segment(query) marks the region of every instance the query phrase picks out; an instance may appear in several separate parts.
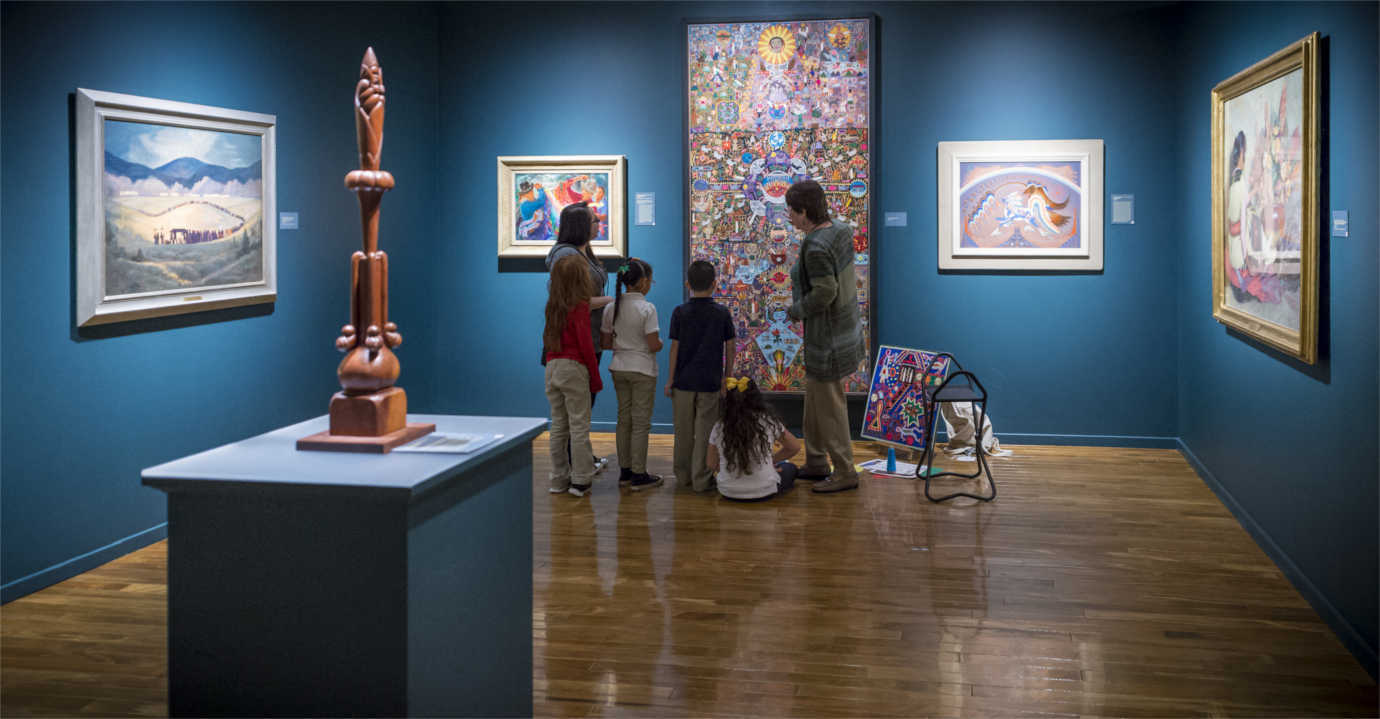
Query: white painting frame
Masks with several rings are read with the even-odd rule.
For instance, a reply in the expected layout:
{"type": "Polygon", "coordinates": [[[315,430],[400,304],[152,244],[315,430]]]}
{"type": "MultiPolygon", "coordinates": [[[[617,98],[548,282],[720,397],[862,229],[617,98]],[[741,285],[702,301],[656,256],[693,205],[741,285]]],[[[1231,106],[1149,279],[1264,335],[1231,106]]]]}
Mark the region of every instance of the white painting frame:
{"type": "MultiPolygon", "coordinates": [[[[575,176],[589,174],[605,177],[606,196],[600,214],[605,216],[606,228],[603,239],[596,238],[590,243],[596,257],[605,258],[625,257],[627,252],[626,189],[626,157],[621,155],[574,155],[570,156],[497,156],[497,201],[498,231],[497,254],[499,258],[520,257],[545,257],[555,243],[555,232],[551,231],[549,237],[535,241],[523,241],[518,238],[517,231],[521,211],[516,202],[521,191],[520,179],[526,175],[575,176]]],[[[547,222],[558,219],[560,202],[547,202],[547,211],[554,214],[547,222]]]]}
{"type": "Polygon", "coordinates": [[[1101,271],[1103,267],[1104,158],[1105,148],[1102,139],[1076,140],[984,141],[938,142],[938,265],[940,270],[1054,271],[1101,271]],[[1076,165],[1078,182],[1072,183],[1079,196],[1078,211],[1066,219],[1076,222],[1082,233],[1079,245],[1072,247],[993,247],[965,246],[963,242],[965,223],[960,200],[967,187],[960,187],[962,163],[998,163],[1019,164],[1060,163],[1076,165]]]}
{"type": "MultiPolygon", "coordinates": [[[[80,88],[75,92],[76,200],[76,325],[88,326],[276,301],[276,117],[272,115],[80,88]],[[108,291],[106,181],[106,124],[108,120],[144,125],[259,137],[260,158],[258,204],[259,219],[257,255],[262,258],[261,271],[257,280],[215,284],[214,280],[205,284],[116,294],[108,291]]],[[[248,248],[251,233],[246,229],[242,236],[248,248]]],[[[181,244],[188,243],[186,230],[182,228],[181,244]]]]}

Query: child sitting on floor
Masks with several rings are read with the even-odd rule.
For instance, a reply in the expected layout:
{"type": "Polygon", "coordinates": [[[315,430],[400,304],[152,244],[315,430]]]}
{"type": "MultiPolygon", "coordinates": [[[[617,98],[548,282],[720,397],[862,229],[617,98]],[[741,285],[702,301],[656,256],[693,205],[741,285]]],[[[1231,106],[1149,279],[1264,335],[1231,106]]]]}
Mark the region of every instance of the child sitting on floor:
{"type": "Polygon", "coordinates": [[[767,499],[787,491],[793,486],[798,468],[787,460],[801,450],[801,443],[784,425],[773,409],[767,405],[754,380],[742,377],[727,379],[721,418],[710,431],[707,465],[717,472],[718,491],[726,498],[746,501],[767,499]]]}

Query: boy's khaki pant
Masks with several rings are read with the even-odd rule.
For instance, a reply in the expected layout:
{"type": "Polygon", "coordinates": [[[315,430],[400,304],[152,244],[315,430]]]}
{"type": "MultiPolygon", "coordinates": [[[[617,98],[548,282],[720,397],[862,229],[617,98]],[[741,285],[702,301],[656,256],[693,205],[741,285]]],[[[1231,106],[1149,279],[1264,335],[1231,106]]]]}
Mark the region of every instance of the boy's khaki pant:
{"type": "Polygon", "coordinates": [[[719,416],[719,406],[720,396],[718,392],[697,392],[674,389],[673,395],[674,437],[674,471],[680,486],[690,486],[697,492],[707,491],[712,485],[713,477],[706,463],[709,433],[719,416]]]}
{"type": "Polygon", "coordinates": [[[657,385],[656,378],[639,372],[615,371],[611,373],[618,404],[616,435],[617,456],[620,467],[637,474],[645,473],[649,435],[657,385]]]}
{"type": "Polygon", "coordinates": [[[552,490],[567,490],[572,483],[586,487],[592,483],[594,473],[592,445],[589,438],[591,398],[589,372],[585,365],[574,360],[559,358],[548,361],[545,370],[545,391],[551,407],[551,422],[549,432],[549,448],[552,467],[550,478],[552,490]],[[566,451],[569,442],[569,457],[566,451]]]}
{"type": "Polygon", "coordinates": [[[833,463],[833,478],[845,480],[854,479],[857,475],[853,460],[853,450],[843,380],[825,381],[814,379],[807,375],[805,381],[803,429],[806,457],[805,466],[800,470],[804,474],[822,474],[828,471],[831,458],[833,463]]]}

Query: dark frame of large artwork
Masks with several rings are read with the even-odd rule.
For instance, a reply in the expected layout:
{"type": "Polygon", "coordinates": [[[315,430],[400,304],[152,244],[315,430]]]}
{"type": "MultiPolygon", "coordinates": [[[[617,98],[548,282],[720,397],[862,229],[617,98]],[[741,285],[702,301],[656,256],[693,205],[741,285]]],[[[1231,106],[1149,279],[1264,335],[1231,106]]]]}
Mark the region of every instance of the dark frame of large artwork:
{"type": "MultiPolygon", "coordinates": [[[[867,27],[867,86],[866,165],[867,169],[865,207],[867,222],[862,236],[866,238],[867,267],[858,266],[859,273],[866,272],[866,314],[864,318],[867,348],[866,364],[854,377],[861,386],[848,390],[847,395],[854,399],[866,399],[871,373],[871,364],[878,352],[876,300],[878,296],[877,257],[877,239],[881,225],[876,208],[876,178],[880,176],[878,164],[879,118],[877,59],[879,48],[879,18],[874,12],[831,17],[813,14],[701,19],[682,18],[680,61],[682,65],[682,137],[686,140],[682,150],[682,173],[684,206],[683,233],[683,267],[687,269],[693,258],[692,222],[694,213],[692,180],[691,91],[690,31],[692,26],[728,24],[782,24],[806,22],[865,22],[867,27]]],[[[755,378],[765,394],[777,399],[798,399],[803,396],[803,388],[779,391],[755,378]]],[[[780,266],[788,274],[799,246],[799,233],[792,228],[788,245],[792,249],[787,262],[780,266]]],[[[724,292],[724,277],[720,276],[716,295],[724,292]]],[[[741,320],[735,315],[740,331],[744,328],[741,320]]],[[[688,299],[690,293],[685,289],[683,296],[688,299]]],[[[800,323],[792,323],[797,329],[800,323]]]]}

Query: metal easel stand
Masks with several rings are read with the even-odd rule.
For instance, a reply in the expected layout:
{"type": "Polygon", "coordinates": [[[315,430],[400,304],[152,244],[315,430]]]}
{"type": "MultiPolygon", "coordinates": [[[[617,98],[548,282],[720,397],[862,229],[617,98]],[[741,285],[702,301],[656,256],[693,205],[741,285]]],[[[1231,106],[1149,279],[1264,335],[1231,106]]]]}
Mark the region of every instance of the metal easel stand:
{"type": "Polygon", "coordinates": [[[925,480],[925,498],[937,503],[960,497],[966,497],[986,502],[992,501],[996,496],[996,486],[982,446],[982,441],[987,393],[974,374],[965,370],[954,356],[948,353],[939,353],[932,361],[931,367],[945,356],[950,360],[950,369],[957,368],[932,393],[926,392],[926,411],[928,420],[927,437],[924,451],[916,467],[916,478],[925,480]],[[937,408],[940,403],[965,402],[969,402],[977,421],[974,440],[977,470],[974,474],[968,475],[952,472],[929,473],[934,458],[936,426],[939,418],[937,408]],[[990,495],[984,496],[963,492],[957,492],[937,498],[931,494],[930,480],[939,477],[954,477],[964,479],[974,479],[985,475],[991,488],[990,495]],[[954,384],[960,378],[964,378],[964,383],[954,384]]]}

